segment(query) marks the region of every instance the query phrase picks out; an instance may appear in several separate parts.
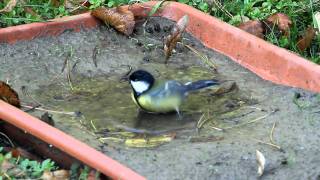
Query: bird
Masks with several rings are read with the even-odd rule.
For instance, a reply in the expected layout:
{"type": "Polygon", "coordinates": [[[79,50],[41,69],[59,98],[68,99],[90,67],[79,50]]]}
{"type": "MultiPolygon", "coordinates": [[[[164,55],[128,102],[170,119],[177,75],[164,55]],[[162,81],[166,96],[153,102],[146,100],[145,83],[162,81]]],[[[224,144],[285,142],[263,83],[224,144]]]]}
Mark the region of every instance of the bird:
{"type": "Polygon", "coordinates": [[[141,109],[146,112],[151,113],[160,113],[177,112],[180,118],[180,112],[179,108],[190,92],[202,89],[210,86],[219,85],[219,81],[214,79],[206,80],[200,80],[198,81],[185,83],[185,84],[175,80],[161,80],[155,79],[152,74],[145,70],[140,69],[135,71],[130,74],[128,79],[132,89],[131,95],[134,102],[141,109]]]}

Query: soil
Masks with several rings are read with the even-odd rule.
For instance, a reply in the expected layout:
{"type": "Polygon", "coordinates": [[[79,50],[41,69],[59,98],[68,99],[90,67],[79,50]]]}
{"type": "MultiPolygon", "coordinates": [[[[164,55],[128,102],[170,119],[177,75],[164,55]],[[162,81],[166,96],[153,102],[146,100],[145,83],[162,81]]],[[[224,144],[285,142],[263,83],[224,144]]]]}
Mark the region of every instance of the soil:
{"type": "MultiPolygon", "coordinates": [[[[303,90],[274,84],[264,80],[242,67],[223,55],[206,48],[189,34],[184,34],[183,43],[178,45],[167,65],[164,64],[163,37],[168,34],[174,22],[161,18],[150,18],[144,27],[142,22],[137,25],[133,36],[128,38],[104,26],[78,33],[66,32],[57,37],[48,37],[20,42],[14,45],[1,44],[0,55],[0,80],[9,82],[12,87],[17,90],[24,105],[40,105],[41,108],[60,112],[50,112],[56,127],[126,165],[149,179],[258,179],[257,171],[256,150],[262,151],[266,159],[266,168],[262,179],[317,179],[320,175],[320,161],[319,150],[320,132],[319,95],[303,90]],[[182,119],[175,114],[147,114],[139,111],[130,98],[131,89],[127,82],[119,81],[128,71],[130,65],[134,69],[147,69],[160,79],[176,79],[183,82],[213,78],[225,81],[222,85],[190,94],[182,107],[182,119]],[[176,135],[171,141],[155,147],[133,148],[123,142],[133,136],[146,139],[158,138],[167,133],[176,135]],[[190,45],[198,52],[208,57],[217,67],[218,71],[215,71],[195,53],[182,44],[190,45]],[[200,129],[196,128],[198,121],[208,119],[200,129]],[[143,132],[142,137],[140,133],[126,135],[124,131],[143,132]],[[265,143],[273,143],[282,148],[279,149],[265,143]],[[238,87],[229,89],[233,81],[238,87]],[[228,92],[221,93],[221,88],[228,92]]],[[[32,110],[31,114],[39,117],[45,112],[32,110]]]]}

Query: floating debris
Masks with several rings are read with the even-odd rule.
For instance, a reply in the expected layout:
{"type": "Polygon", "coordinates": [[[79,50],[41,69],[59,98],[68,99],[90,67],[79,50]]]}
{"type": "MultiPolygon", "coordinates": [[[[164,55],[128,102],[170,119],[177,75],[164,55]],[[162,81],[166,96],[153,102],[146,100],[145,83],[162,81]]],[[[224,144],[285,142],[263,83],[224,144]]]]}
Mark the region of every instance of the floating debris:
{"type": "Polygon", "coordinates": [[[263,175],[266,161],[264,155],[258,150],[256,150],[256,156],[258,164],[258,171],[257,171],[259,176],[262,176],[263,175]]]}

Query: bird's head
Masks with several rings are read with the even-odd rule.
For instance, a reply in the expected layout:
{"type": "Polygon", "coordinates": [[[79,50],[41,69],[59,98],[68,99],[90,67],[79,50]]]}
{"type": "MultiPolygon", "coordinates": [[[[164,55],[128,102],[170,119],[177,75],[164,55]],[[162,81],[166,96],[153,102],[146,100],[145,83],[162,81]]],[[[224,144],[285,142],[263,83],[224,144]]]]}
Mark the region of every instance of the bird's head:
{"type": "Polygon", "coordinates": [[[129,77],[129,81],[133,89],[137,95],[141,94],[144,92],[145,92],[151,88],[154,82],[155,81],[153,75],[148,72],[144,70],[136,70],[138,71],[134,71],[129,77]]]}

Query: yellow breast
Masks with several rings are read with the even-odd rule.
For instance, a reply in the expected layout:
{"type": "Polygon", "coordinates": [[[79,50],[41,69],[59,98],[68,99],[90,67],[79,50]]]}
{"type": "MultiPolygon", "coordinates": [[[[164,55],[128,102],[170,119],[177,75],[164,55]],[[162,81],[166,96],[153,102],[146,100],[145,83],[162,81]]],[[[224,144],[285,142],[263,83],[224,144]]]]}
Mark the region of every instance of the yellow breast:
{"type": "Polygon", "coordinates": [[[164,98],[158,98],[152,97],[148,95],[141,95],[143,96],[139,96],[137,100],[138,100],[139,103],[137,103],[133,95],[134,102],[138,105],[140,105],[141,108],[147,111],[161,113],[163,113],[172,111],[176,111],[178,109],[182,102],[182,99],[178,96],[171,96],[164,98]]]}

